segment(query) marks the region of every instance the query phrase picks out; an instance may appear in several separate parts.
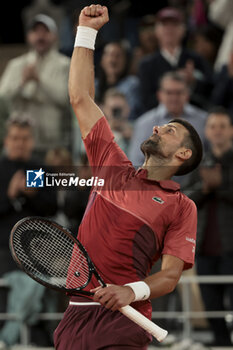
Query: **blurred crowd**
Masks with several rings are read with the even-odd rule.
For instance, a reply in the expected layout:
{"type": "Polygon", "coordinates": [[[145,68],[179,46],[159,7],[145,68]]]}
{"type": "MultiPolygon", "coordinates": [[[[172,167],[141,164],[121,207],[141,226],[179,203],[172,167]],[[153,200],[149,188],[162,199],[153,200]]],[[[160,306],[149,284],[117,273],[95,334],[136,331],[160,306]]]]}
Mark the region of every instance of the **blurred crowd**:
{"type": "MultiPolygon", "coordinates": [[[[198,211],[197,261],[196,268],[199,275],[233,275],[233,150],[232,146],[233,130],[233,0],[158,0],[146,3],[127,0],[97,1],[109,7],[111,21],[100,30],[96,44],[95,57],[95,99],[109,122],[116,141],[137,168],[144,161],[139,145],[151,135],[153,126],[165,124],[174,118],[182,118],[194,125],[201,137],[205,150],[203,161],[199,168],[188,176],[176,178],[184,192],[196,203],[198,211]]],[[[79,168],[80,176],[86,178],[91,176],[77,121],[70,106],[68,92],[68,74],[79,12],[85,6],[96,1],[30,0],[15,2],[13,14],[10,1],[0,16],[0,44],[3,51],[6,44],[25,44],[26,52],[18,57],[10,57],[0,77],[0,146],[1,150],[0,167],[0,277],[9,278],[9,272],[15,269],[8,247],[9,233],[14,223],[21,218],[30,215],[48,216],[69,227],[76,236],[88,198],[89,189],[85,188],[75,191],[35,189],[26,188],[25,169],[60,167],[68,169],[72,167],[79,168]],[[8,18],[15,27],[13,31],[5,30],[8,18]]],[[[202,296],[207,311],[233,309],[233,285],[200,285],[202,296]]],[[[231,345],[229,325],[221,318],[211,318],[209,322],[216,345],[231,345]]],[[[40,345],[51,345],[51,337],[41,336],[41,328],[34,324],[34,342],[40,345]]],[[[0,288],[0,312],[6,311],[8,288],[0,288]]],[[[9,329],[6,321],[0,329],[0,340],[10,343],[7,333],[9,329]]],[[[18,331],[13,342],[17,342],[18,331]]],[[[49,334],[47,328],[43,334],[49,334]]]]}

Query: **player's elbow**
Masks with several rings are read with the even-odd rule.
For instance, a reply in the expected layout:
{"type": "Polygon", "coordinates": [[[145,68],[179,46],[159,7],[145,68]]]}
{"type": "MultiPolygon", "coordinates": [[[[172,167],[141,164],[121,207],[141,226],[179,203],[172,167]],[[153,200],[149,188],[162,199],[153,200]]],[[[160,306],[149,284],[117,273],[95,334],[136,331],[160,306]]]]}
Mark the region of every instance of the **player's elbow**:
{"type": "Polygon", "coordinates": [[[73,94],[74,93],[70,93],[70,103],[74,109],[79,109],[79,107],[83,105],[88,97],[87,94],[86,94],[82,92],[80,92],[73,94]]]}
{"type": "Polygon", "coordinates": [[[170,293],[172,293],[175,289],[178,283],[179,279],[178,277],[174,276],[169,276],[169,277],[167,281],[167,294],[170,293]]]}
{"type": "Polygon", "coordinates": [[[174,283],[174,281],[170,281],[170,282],[167,287],[167,294],[171,293],[175,290],[177,283],[174,283]]]}

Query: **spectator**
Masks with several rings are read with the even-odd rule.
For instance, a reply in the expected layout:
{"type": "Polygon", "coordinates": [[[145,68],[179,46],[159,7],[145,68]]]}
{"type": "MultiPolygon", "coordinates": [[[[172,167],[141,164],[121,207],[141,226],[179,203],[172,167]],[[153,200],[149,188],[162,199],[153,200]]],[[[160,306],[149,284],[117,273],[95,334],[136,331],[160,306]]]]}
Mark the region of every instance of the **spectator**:
{"type": "MultiPolygon", "coordinates": [[[[0,279],[5,273],[17,269],[9,251],[9,234],[14,224],[20,219],[26,216],[36,215],[41,216],[47,216],[55,214],[57,206],[55,193],[51,190],[48,192],[42,188],[38,189],[34,188],[26,188],[26,181],[25,170],[31,170],[38,169],[42,166],[32,158],[32,154],[34,145],[33,129],[29,119],[21,115],[20,118],[11,118],[8,120],[6,133],[4,143],[5,155],[0,158],[0,190],[1,194],[0,199],[0,225],[1,229],[0,238],[0,279]]],[[[7,289],[0,289],[0,312],[4,312],[6,307],[7,289]]]]}
{"type": "MultiPolygon", "coordinates": [[[[205,130],[206,136],[210,144],[210,149],[206,154],[199,171],[194,172],[186,194],[195,201],[198,211],[197,271],[199,275],[233,275],[233,237],[232,233],[233,221],[233,171],[232,124],[228,113],[221,108],[212,111],[208,117],[205,130]]],[[[200,286],[205,306],[207,311],[220,311],[225,309],[224,298],[227,292],[228,293],[230,304],[229,308],[233,310],[233,285],[206,284],[201,284],[200,286]]],[[[232,346],[229,330],[228,330],[224,319],[216,318],[210,318],[209,322],[215,338],[215,346],[232,346]]]]}
{"type": "Polygon", "coordinates": [[[233,45],[233,4],[232,0],[211,0],[210,2],[208,15],[210,20],[224,30],[224,33],[221,45],[218,52],[217,58],[215,64],[215,70],[220,71],[223,65],[227,64],[233,45]]]}
{"type": "Polygon", "coordinates": [[[179,70],[184,76],[191,90],[191,103],[204,108],[208,105],[207,99],[210,93],[212,82],[212,71],[208,64],[204,59],[194,52],[188,49],[182,47],[182,42],[185,32],[184,20],[182,14],[178,9],[170,8],[165,8],[158,13],[155,28],[155,32],[158,42],[159,50],[152,55],[142,60],[139,70],[139,76],[141,84],[143,102],[146,110],[156,106],[158,101],[156,100],[155,95],[158,88],[159,81],[162,75],[169,71],[179,70]]]}
{"type": "Polygon", "coordinates": [[[157,47],[157,42],[156,38],[154,34],[154,30],[155,16],[153,15],[147,15],[143,17],[142,18],[139,24],[138,29],[139,45],[134,48],[132,55],[132,59],[131,68],[130,70],[131,74],[136,75],[138,72],[138,68],[139,64],[142,59],[143,58],[148,55],[154,53],[157,47]]]}
{"type": "Polygon", "coordinates": [[[48,216],[54,214],[56,210],[56,196],[52,191],[49,193],[44,189],[37,190],[37,189],[26,188],[26,180],[25,173],[26,169],[31,170],[37,169],[42,166],[32,158],[34,143],[33,131],[31,123],[27,116],[22,116],[8,119],[6,134],[4,141],[4,146],[5,154],[0,159],[0,184],[1,188],[0,207],[1,232],[0,239],[1,255],[0,253],[1,260],[0,264],[1,272],[7,272],[8,267],[12,267],[12,259],[9,255],[8,241],[10,231],[14,223],[23,217],[30,215],[39,215],[48,216]]]}
{"type": "Polygon", "coordinates": [[[26,33],[28,24],[30,25],[31,19],[35,17],[37,15],[41,13],[42,13],[52,18],[55,22],[57,26],[59,31],[58,40],[58,46],[60,46],[61,36],[61,27],[64,20],[65,12],[63,6],[54,4],[54,2],[50,0],[33,0],[29,5],[22,10],[21,15],[23,22],[24,26],[24,30],[26,33]]]}
{"type": "Polygon", "coordinates": [[[57,52],[54,48],[57,36],[57,28],[53,19],[45,15],[37,15],[30,24],[27,35],[27,41],[31,48],[30,52],[14,59],[10,60],[0,82],[0,95],[8,99],[12,106],[13,110],[18,110],[29,113],[35,121],[35,150],[44,155],[45,151],[50,147],[54,147],[58,145],[67,145],[68,142],[67,133],[69,117],[65,114],[69,113],[69,103],[67,87],[69,64],[69,59],[57,52]]]}
{"type": "Polygon", "coordinates": [[[221,71],[215,75],[215,83],[211,98],[213,105],[220,105],[226,108],[230,114],[233,121],[233,97],[232,99],[233,93],[233,49],[228,58],[228,63],[222,67],[221,71]]]}
{"type": "Polygon", "coordinates": [[[142,108],[139,84],[139,80],[136,76],[128,75],[129,63],[129,59],[128,55],[127,50],[122,43],[118,42],[111,42],[106,45],[103,52],[101,59],[99,70],[97,74],[96,85],[96,98],[98,102],[102,102],[105,93],[108,88],[113,87],[117,88],[120,92],[124,93],[131,109],[131,112],[129,118],[132,119],[136,119],[140,115],[142,108]]]}
{"type": "MultiPolygon", "coordinates": [[[[132,0],[106,0],[101,2],[102,5],[106,5],[110,11],[111,16],[111,20],[106,28],[105,27],[101,28],[100,32],[102,37],[105,43],[112,41],[126,40],[129,42],[130,48],[134,48],[138,43],[138,25],[142,17],[148,15],[155,13],[163,7],[168,5],[168,0],[157,0],[153,2],[147,1],[146,6],[144,2],[132,0]]],[[[87,1],[85,1],[85,6],[87,6],[87,1]]]]}
{"type": "MultiPolygon", "coordinates": [[[[118,89],[114,88],[109,88],[105,93],[102,103],[100,104],[101,108],[107,119],[114,134],[115,139],[119,146],[123,149],[126,154],[128,154],[129,150],[130,141],[132,136],[132,121],[129,120],[130,112],[130,107],[127,101],[125,94],[121,93],[118,89]]],[[[78,123],[77,118],[73,118],[73,126],[72,130],[73,136],[73,159],[76,164],[80,164],[83,158],[83,154],[86,153],[84,145],[82,139],[78,123]]]]}
{"type": "Polygon", "coordinates": [[[183,118],[192,124],[198,132],[203,142],[204,139],[204,132],[203,134],[206,116],[206,112],[196,107],[192,106],[189,102],[189,89],[186,81],[178,72],[167,72],[161,80],[159,90],[157,96],[158,96],[159,106],[150,110],[144,114],[136,121],[133,135],[130,146],[129,157],[133,164],[137,166],[141,164],[144,158],[142,152],[140,152],[140,146],[142,142],[150,136],[154,125],[158,125],[159,126],[167,123],[174,118],[183,118]]]}
{"type": "Polygon", "coordinates": [[[215,26],[209,24],[207,25],[199,28],[193,33],[194,35],[194,43],[193,47],[194,51],[205,59],[213,69],[215,67],[214,66],[217,54],[221,41],[222,36],[220,32],[215,26]]]}
{"type": "Polygon", "coordinates": [[[126,96],[114,88],[109,88],[106,92],[104,96],[104,100],[103,102],[102,109],[107,119],[114,134],[116,141],[126,154],[128,154],[129,145],[132,134],[132,126],[128,121],[130,113],[130,108],[127,101],[126,96]]]}

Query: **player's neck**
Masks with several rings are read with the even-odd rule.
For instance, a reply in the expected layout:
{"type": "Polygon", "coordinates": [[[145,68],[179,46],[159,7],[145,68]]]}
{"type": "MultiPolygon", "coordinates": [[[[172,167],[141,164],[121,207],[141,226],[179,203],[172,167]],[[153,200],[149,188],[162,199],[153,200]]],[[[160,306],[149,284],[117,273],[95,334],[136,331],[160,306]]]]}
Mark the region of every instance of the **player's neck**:
{"type": "Polygon", "coordinates": [[[147,178],[153,180],[159,181],[166,180],[170,180],[171,178],[174,174],[174,167],[173,167],[169,164],[168,164],[164,161],[160,159],[159,159],[155,161],[154,158],[150,157],[148,158],[146,158],[142,167],[142,168],[147,170],[147,178]]]}

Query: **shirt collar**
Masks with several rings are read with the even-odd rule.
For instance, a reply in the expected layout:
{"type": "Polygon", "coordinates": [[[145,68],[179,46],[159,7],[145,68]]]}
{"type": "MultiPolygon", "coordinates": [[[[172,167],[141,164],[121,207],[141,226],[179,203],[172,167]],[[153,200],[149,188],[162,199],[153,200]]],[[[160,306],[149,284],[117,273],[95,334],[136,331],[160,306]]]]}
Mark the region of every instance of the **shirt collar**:
{"type": "Polygon", "coordinates": [[[163,180],[159,181],[147,178],[148,172],[146,169],[139,168],[136,172],[136,176],[140,178],[148,181],[152,183],[156,183],[159,184],[160,187],[166,190],[170,190],[175,191],[180,190],[180,184],[172,180],[163,180]]]}
{"type": "Polygon", "coordinates": [[[172,54],[166,50],[165,49],[161,49],[160,52],[161,54],[165,59],[167,61],[173,66],[177,66],[178,64],[181,53],[181,48],[179,47],[175,49],[174,54],[172,54]]]}

